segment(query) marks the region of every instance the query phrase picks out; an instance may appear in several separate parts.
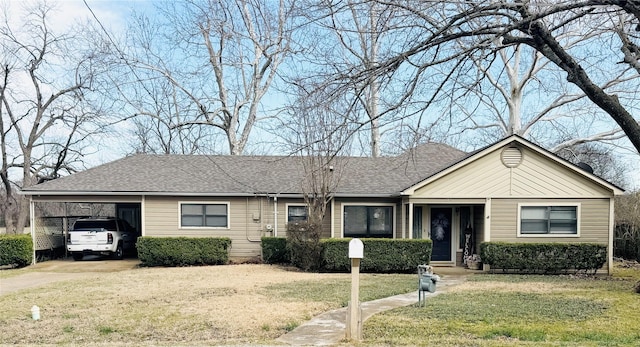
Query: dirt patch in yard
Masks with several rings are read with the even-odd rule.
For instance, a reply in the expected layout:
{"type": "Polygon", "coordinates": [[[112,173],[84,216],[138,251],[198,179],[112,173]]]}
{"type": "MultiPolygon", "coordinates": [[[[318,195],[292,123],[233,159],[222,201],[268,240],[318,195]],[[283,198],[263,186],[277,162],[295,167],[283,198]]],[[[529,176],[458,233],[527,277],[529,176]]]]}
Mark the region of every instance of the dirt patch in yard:
{"type": "MultiPolygon", "coordinates": [[[[0,318],[0,344],[62,344],[179,345],[201,345],[260,343],[268,342],[314,316],[331,308],[328,303],[303,301],[278,297],[268,290],[268,286],[297,281],[322,280],[345,277],[349,274],[318,274],[298,272],[267,265],[239,265],[175,268],[136,268],[115,272],[106,270],[114,263],[127,264],[110,260],[108,264],[92,263],[102,267],[102,272],[86,272],[85,268],[91,262],[80,262],[68,264],[79,276],[39,287],[20,290],[0,296],[0,306],[7,308],[0,318]],[[29,312],[33,304],[40,306],[42,319],[34,322],[29,312]]],[[[58,269],[55,264],[41,265],[49,274],[58,269]]],[[[70,274],[57,273],[61,276],[70,274]]]]}

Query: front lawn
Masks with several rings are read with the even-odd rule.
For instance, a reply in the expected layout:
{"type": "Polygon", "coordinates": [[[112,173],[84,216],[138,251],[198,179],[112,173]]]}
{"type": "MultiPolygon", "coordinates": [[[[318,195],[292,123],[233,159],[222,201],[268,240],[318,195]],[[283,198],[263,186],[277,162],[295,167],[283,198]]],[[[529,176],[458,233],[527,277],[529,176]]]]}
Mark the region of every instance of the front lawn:
{"type": "Polygon", "coordinates": [[[564,276],[474,275],[466,283],[438,296],[428,299],[426,307],[409,306],[379,314],[366,321],[364,325],[364,337],[367,344],[383,345],[452,346],[640,346],[640,296],[632,290],[640,274],[640,269],[620,271],[624,276],[611,279],[564,276]]]}
{"type": "MultiPolygon", "coordinates": [[[[275,339],[316,315],[345,305],[350,295],[350,274],[329,274],[305,273],[268,265],[229,265],[176,268],[140,268],[118,272],[88,273],[79,279],[59,282],[0,295],[0,345],[46,345],[171,346],[273,344],[275,339]],[[31,319],[31,310],[33,304],[40,306],[41,318],[38,322],[31,319]]],[[[361,274],[362,299],[371,300],[414,290],[416,285],[415,275],[385,275],[361,274]]],[[[24,272],[34,270],[4,270],[24,272]]]]}

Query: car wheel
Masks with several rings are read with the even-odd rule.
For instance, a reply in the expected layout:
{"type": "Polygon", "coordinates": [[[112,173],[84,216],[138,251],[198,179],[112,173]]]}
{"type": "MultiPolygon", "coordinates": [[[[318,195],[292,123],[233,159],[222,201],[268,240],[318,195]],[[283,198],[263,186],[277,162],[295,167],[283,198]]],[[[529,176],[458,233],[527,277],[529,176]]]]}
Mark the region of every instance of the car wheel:
{"type": "Polygon", "coordinates": [[[72,256],[75,261],[79,261],[83,259],[83,254],[81,253],[73,253],[72,256]]]}
{"type": "Polygon", "coordinates": [[[116,259],[120,260],[123,259],[124,254],[123,249],[123,247],[121,243],[119,243],[117,248],[115,252],[113,254],[113,258],[116,259]]]}

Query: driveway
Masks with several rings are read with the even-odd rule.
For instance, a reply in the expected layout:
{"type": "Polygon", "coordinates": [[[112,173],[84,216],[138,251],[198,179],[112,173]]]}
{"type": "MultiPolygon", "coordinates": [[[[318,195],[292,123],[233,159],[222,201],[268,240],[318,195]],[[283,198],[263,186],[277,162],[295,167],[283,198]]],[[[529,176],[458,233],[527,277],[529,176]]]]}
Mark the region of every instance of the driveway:
{"type": "MultiPolygon", "coordinates": [[[[98,273],[123,271],[133,269],[139,266],[140,262],[138,259],[108,260],[98,257],[86,256],[84,261],[60,260],[46,261],[24,268],[25,273],[7,278],[0,278],[0,295],[28,288],[36,287],[50,283],[80,278],[98,273]]],[[[5,271],[17,271],[15,270],[2,270],[5,271]]]]}

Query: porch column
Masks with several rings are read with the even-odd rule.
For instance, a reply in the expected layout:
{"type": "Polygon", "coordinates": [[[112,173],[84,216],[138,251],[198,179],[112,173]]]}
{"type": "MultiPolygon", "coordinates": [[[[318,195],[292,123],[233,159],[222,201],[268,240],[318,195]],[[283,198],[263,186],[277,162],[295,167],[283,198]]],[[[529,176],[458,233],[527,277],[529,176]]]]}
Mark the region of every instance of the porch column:
{"type": "Polygon", "coordinates": [[[408,227],[409,239],[413,239],[413,203],[409,202],[408,207],[409,211],[408,216],[408,227]]]}
{"type": "Polygon", "coordinates": [[[484,242],[489,242],[491,239],[491,207],[491,198],[486,198],[484,212],[484,242]]]}
{"type": "Polygon", "coordinates": [[[401,202],[401,213],[400,211],[401,217],[401,223],[402,235],[402,239],[405,239],[406,237],[406,204],[403,200],[403,202],[401,202]]]}
{"type": "Polygon", "coordinates": [[[145,207],[146,196],[142,194],[141,198],[141,202],[140,221],[141,228],[140,233],[141,231],[141,236],[146,236],[146,205],[145,207]]]}

